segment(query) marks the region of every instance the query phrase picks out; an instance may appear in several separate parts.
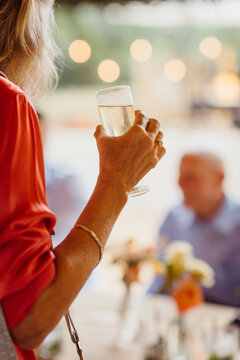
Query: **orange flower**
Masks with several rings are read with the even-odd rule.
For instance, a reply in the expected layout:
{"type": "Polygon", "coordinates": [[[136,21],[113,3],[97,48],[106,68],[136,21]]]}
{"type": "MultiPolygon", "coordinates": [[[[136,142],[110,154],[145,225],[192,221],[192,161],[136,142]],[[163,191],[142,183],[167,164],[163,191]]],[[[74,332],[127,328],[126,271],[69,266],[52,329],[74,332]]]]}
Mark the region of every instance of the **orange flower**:
{"type": "Polygon", "coordinates": [[[191,277],[187,277],[182,279],[178,281],[172,292],[172,295],[177,305],[178,309],[180,313],[183,313],[193,307],[198,305],[203,302],[203,295],[202,290],[196,281],[191,277]]]}

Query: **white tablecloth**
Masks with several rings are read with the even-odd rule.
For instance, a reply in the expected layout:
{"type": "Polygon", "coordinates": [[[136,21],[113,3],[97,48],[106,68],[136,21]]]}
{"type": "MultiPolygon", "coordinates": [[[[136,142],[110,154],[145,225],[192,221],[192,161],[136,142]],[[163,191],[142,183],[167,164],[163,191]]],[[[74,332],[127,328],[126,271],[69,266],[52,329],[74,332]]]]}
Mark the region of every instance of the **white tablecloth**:
{"type": "MultiPolygon", "coordinates": [[[[80,343],[84,353],[84,359],[89,360],[143,360],[144,347],[154,341],[159,333],[166,334],[167,326],[177,315],[175,306],[171,298],[163,296],[136,296],[132,308],[132,317],[133,333],[134,331],[134,324],[137,324],[138,331],[133,341],[126,341],[121,340],[121,336],[123,336],[121,318],[119,311],[122,299],[118,296],[108,295],[99,295],[82,292],[75,301],[71,308],[71,313],[80,337],[80,343]]],[[[193,337],[192,352],[192,360],[204,360],[202,353],[202,344],[199,344],[199,339],[196,339],[194,334],[199,335],[199,331],[208,326],[216,326],[221,327],[229,323],[236,315],[236,309],[232,308],[207,304],[204,304],[188,312],[187,317],[187,321],[193,337]]],[[[74,344],[71,343],[63,320],[57,328],[62,340],[62,352],[57,356],[57,360],[70,360],[78,359],[75,350],[74,344]]]]}

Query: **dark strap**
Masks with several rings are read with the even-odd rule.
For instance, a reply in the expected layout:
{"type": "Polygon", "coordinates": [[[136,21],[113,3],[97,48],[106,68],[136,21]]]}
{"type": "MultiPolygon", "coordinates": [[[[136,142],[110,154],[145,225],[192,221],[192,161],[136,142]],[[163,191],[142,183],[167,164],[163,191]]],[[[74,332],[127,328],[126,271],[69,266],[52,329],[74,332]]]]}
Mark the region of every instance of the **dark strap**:
{"type": "Polygon", "coordinates": [[[79,336],[74,325],[70,314],[69,311],[65,314],[65,318],[67,325],[68,329],[72,342],[75,344],[78,355],[80,360],[83,360],[82,350],[79,345],[79,336]]]}
{"type": "Polygon", "coordinates": [[[2,310],[1,303],[0,304],[0,359],[3,360],[17,360],[17,357],[13,346],[11,337],[8,329],[6,323],[4,315],[2,310]]]}

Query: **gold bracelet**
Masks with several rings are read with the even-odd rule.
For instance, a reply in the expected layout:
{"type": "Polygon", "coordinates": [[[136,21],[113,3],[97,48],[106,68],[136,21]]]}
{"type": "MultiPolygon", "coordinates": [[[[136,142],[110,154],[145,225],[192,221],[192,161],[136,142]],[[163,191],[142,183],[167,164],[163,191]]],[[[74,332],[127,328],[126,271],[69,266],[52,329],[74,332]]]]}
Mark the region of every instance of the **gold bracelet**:
{"type": "Polygon", "coordinates": [[[99,248],[100,254],[98,262],[96,266],[99,264],[102,258],[103,254],[103,247],[98,237],[93,230],[92,230],[86,226],[84,225],[76,224],[73,228],[73,229],[77,229],[79,228],[87,232],[95,241],[99,248]]]}

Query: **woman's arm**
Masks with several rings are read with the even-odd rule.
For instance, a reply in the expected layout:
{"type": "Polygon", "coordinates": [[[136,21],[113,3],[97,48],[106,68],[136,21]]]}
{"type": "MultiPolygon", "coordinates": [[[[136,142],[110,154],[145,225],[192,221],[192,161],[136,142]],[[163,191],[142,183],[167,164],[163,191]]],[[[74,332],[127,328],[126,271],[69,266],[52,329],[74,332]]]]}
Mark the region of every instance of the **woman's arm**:
{"type": "MultiPolygon", "coordinates": [[[[78,224],[84,224],[96,233],[104,247],[114,224],[127,201],[128,193],[150,169],[154,167],[165,152],[164,148],[157,145],[154,141],[156,134],[160,139],[162,135],[159,131],[159,123],[153,119],[148,120],[142,112],[137,112],[135,124],[127,133],[120,137],[108,137],[101,125],[97,129],[95,135],[98,146],[100,158],[100,169],[97,183],[90,200],[77,221],[78,224]]],[[[41,293],[33,307],[23,321],[12,329],[12,335],[16,343],[23,348],[31,349],[39,345],[48,333],[53,329],[74,300],[97,263],[99,256],[99,249],[93,238],[86,232],[78,228],[71,231],[64,241],[54,250],[56,257],[56,276],[53,282],[41,293]]]]}

